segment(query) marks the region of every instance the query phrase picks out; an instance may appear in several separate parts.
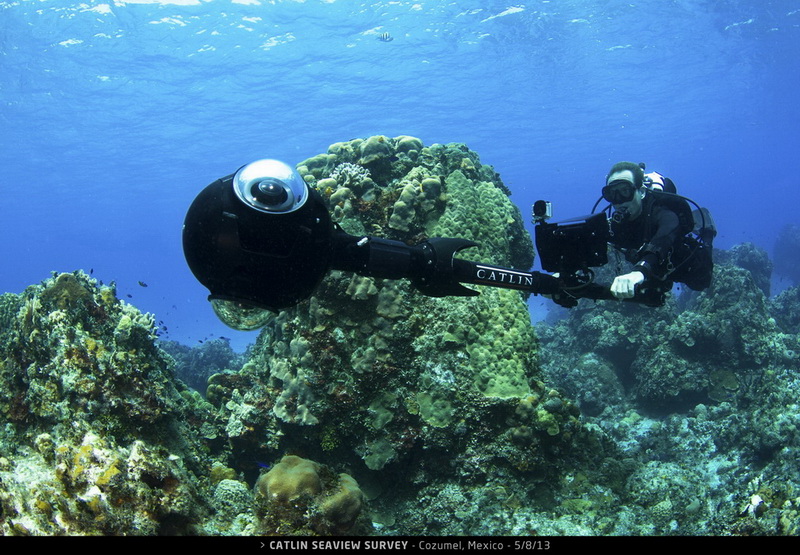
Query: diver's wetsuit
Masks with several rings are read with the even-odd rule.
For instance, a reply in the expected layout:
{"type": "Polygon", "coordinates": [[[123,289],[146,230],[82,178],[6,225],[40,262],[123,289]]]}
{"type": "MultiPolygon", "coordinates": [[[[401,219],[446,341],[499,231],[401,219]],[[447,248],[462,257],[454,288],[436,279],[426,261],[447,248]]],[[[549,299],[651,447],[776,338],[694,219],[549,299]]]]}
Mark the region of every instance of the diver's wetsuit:
{"type": "MultiPolygon", "coordinates": [[[[713,273],[713,265],[711,241],[716,233],[710,215],[706,210],[702,226],[708,235],[702,243],[690,233],[695,229],[694,215],[685,198],[676,195],[651,191],[646,194],[642,202],[642,212],[636,220],[618,222],[612,221],[610,242],[623,251],[627,260],[635,264],[634,270],[642,272],[645,277],[645,285],[665,292],[671,290],[673,282],[681,282],[696,291],[702,291],[710,286],[713,273]]],[[[703,212],[699,208],[695,213],[703,212]]]]}
{"type": "Polygon", "coordinates": [[[656,201],[653,195],[648,194],[643,198],[642,213],[633,221],[611,222],[611,243],[621,249],[628,261],[635,264],[634,270],[642,273],[648,281],[654,279],[661,282],[665,288],[671,288],[671,282],[665,280],[672,265],[677,262],[671,258],[672,251],[682,254],[686,231],[677,213],[669,208],[656,201]]]}

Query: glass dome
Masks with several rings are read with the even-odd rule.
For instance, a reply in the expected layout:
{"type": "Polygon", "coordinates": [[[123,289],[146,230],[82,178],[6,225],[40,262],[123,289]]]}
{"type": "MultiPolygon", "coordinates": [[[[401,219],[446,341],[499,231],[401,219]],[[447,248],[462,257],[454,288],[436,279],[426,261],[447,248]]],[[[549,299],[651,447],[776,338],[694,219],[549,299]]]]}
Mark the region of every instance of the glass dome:
{"type": "Polygon", "coordinates": [[[211,304],[214,311],[217,316],[226,326],[239,331],[252,331],[265,326],[275,317],[275,313],[265,309],[241,302],[223,299],[211,299],[211,304]]]}
{"type": "Polygon", "coordinates": [[[272,159],[262,159],[243,166],[236,173],[233,180],[234,189],[238,198],[251,207],[263,212],[272,213],[291,213],[302,207],[308,198],[307,185],[295,169],[282,162],[272,159]]]}

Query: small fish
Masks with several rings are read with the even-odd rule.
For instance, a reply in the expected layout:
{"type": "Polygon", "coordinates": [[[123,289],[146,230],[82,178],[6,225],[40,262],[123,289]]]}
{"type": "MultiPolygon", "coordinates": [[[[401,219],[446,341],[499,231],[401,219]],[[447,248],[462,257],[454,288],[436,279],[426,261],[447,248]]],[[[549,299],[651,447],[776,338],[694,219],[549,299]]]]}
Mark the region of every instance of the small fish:
{"type": "Polygon", "coordinates": [[[138,281],[138,285],[142,287],[148,287],[148,284],[142,281],[138,281]]]}
{"type": "Polygon", "coordinates": [[[93,275],[94,269],[92,268],[91,267],[89,275],[93,275]]]}
{"type": "Polygon", "coordinates": [[[385,33],[382,33],[377,37],[379,41],[386,42],[390,42],[394,40],[394,38],[387,32],[383,32],[385,33]]]}
{"type": "Polygon", "coordinates": [[[131,294],[127,294],[127,296],[126,294],[127,298],[133,298],[131,294]]]}

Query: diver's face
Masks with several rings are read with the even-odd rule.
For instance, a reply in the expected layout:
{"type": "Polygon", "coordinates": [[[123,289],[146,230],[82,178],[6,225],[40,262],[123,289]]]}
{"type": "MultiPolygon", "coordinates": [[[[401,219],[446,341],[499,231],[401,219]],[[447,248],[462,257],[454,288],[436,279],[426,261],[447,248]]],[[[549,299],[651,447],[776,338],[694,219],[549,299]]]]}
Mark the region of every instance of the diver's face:
{"type": "Polygon", "coordinates": [[[613,205],[615,211],[627,215],[627,219],[633,220],[639,217],[642,212],[642,195],[637,191],[634,195],[634,197],[631,201],[624,203],[613,205]]]}
{"type": "Polygon", "coordinates": [[[615,211],[626,216],[626,219],[634,220],[642,213],[642,202],[643,194],[635,188],[633,173],[629,170],[624,170],[615,173],[609,176],[606,189],[612,189],[616,188],[622,190],[609,196],[615,211]],[[629,200],[621,201],[628,198],[629,200]]]}

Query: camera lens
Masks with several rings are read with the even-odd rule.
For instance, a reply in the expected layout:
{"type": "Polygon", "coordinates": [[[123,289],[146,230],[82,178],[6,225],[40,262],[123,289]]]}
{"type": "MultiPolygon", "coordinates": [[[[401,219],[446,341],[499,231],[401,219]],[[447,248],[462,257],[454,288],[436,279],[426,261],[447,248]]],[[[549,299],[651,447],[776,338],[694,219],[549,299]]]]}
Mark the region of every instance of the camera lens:
{"type": "Polygon", "coordinates": [[[276,206],[285,202],[288,198],[288,194],[284,186],[277,179],[266,179],[254,185],[250,191],[254,199],[267,206],[276,206]]]}

